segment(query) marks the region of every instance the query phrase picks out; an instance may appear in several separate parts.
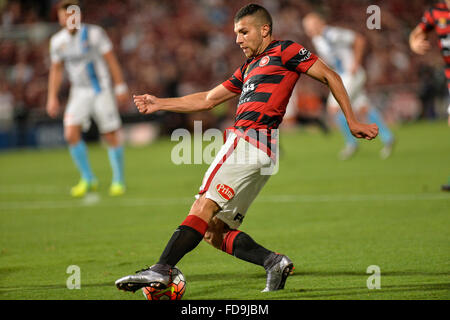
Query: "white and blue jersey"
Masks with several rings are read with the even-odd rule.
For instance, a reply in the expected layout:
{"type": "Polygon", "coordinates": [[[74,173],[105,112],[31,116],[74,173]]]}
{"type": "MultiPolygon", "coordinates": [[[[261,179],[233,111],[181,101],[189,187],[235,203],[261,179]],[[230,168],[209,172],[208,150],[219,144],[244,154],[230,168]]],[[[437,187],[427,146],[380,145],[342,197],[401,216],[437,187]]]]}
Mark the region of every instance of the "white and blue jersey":
{"type": "MultiPolygon", "coordinates": [[[[384,144],[392,144],[393,140],[393,135],[385,124],[381,115],[376,108],[370,106],[370,102],[365,91],[366,73],[361,65],[355,72],[351,72],[355,62],[354,47],[355,40],[357,35],[354,31],[343,28],[331,26],[326,26],[321,35],[313,37],[312,41],[320,57],[338,73],[342,79],[345,88],[347,92],[353,109],[357,111],[365,107],[368,108],[367,117],[368,121],[376,123],[379,128],[379,135],[384,144]]],[[[348,128],[346,119],[340,111],[337,115],[338,123],[346,138],[347,145],[356,145],[356,140],[348,128]]],[[[330,92],[327,102],[327,106],[333,108],[338,109],[339,105],[334,97],[330,92]]]]}
{"type": "Polygon", "coordinates": [[[326,26],[321,35],[313,37],[312,41],[319,56],[339,74],[341,75],[350,72],[353,65],[354,59],[353,45],[355,40],[355,33],[354,31],[338,27],[326,26]]]}
{"type": "Polygon", "coordinates": [[[82,24],[80,29],[73,34],[64,28],[50,38],[50,48],[51,64],[63,62],[71,84],[69,98],[64,115],[64,126],[80,125],[83,130],[88,130],[91,123],[91,117],[95,120],[101,133],[113,132],[121,127],[121,121],[111,84],[111,79],[109,69],[103,55],[113,50],[112,44],[105,31],[99,26],[88,24],[82,24]]]}
{"type": "Polygon", "coordinates": [[[76,33],[72,34],[65,28],[64,28],[50,38],[50,55],[52,63],[64,62],[65,68],[72,86],[79,88],[92,88],[98,94],[102,89],[111,88],[111,80],[109,71],[106,63],[103,58],[104,54],[112,50],[112,43],[104,30],[99,26],[88,24],[81,24],[81,28],[76,33]]]}
{"type": "MultiPolygon", "coordinates": [[[[332,26],[326,26],[321,34],[312,38],[313,43],[319,56],[331,67],[339,74],[348,93],[353,108],[357,110],[365,106],[368,106],[369,102],[364,88],[366,79],[366,75],[364,69],[360,66],[356,73],[351,72],[354,62],[354,44],[356,36],[355,32],[351,30],[332,26]]],[[[338,108],[338,104],[331,92],[328,98],[327,105],[331,107],[338,108]]]]}

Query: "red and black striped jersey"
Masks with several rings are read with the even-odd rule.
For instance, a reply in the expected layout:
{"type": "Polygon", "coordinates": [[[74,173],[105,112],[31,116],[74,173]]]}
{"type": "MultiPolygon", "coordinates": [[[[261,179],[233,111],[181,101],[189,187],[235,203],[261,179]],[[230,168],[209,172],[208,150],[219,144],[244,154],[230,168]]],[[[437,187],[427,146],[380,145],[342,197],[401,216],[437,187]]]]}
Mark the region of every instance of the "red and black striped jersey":
{"type": "Polygon", "coordinates": [[[282,41],[274,40],[269,45],[264,52],[255,57],[249,59],[227,80],[222,84],[230,91],[240,94],[235,120],[234,127],[246,131],[251,128],[257,130],[264,129],[268,130],[278,128],[286,111],[286,107],[293,90],[294,86],[300,75],[308,70],[314,63],[318,57],[299,44],[291,41],[282,41]]]}
{"type": "Polygon", "coordinates": [[[450,65],[450,11],[445,3],[438,3],[424,12],[422,20],[419,24],[423,31],[428,32],[434,29],[437,34],[439,39],[438,44],[445,62],[449,67],[450,65]]]}

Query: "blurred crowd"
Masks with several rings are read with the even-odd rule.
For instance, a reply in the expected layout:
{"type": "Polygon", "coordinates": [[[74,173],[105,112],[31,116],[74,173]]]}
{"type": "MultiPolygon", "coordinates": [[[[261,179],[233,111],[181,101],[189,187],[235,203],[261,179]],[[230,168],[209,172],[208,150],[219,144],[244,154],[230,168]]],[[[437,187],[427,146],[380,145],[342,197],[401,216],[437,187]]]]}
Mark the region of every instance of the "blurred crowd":
{"type": "MultiPolygon", "coordinates": [[[[202,0],[110,0],[106,1],[82,1],[83,22],[101,25],[106,30],[112,41],[132,94],[150,93],[160,96],[177,96],[208,89],[225,80],[244,62],[245,57],[235,42],[233,30],[233,19],[235,12],[250,1],[202,0]]],[[[409,121],[422,117],[434,119],[439,111],[439,98],[446,105],[447,94],[442,60],[433,34],[430,41],[437,46],[423,57],[412,53],[408,45],[409,32],[418,24],[425,9],[431,5],[433,1],[417,0],[391,0],[387,1],[341,0],[314,1],[310,0],[262,0],[257,2],[266,7],[273,16],[275,38],[293,40],[314,51],[311,43],[302,30],[301,19],[308,11],[317,10],[324,14],[329,24],[350,28],[367,36],[368,44],[364,63],[368,74],[368,91],[376,107],[380,108],[389,122],[409,121]],[[374,4],[381,8],[381,29],[369,30],[366,25],[368,6],[374,4]]],[[[45,116],[49,59],[49,37],[59,29],[56,12],[56,1],[0,0],[0,122],[0,129],[8,125],[8,118],[20,119],[45,116]]],[[[220,121],[232,119],[235,105],[229,104],[208,115],[196,114],[188,117],[179,115],[161,116],[166,131],[185,125],[193,118],[202,118],[205,126],[214,126],[220,121]]],[[[322,101],[329,94],[323,85],[307,82],[305,86],[322,101]]],[[[123,115],[136,114],[130,97],[130,103],[122,111],[123,115]]],[[[69,85],[66,80],[61,91],[62,102],[67,96],[69,85]]]]}

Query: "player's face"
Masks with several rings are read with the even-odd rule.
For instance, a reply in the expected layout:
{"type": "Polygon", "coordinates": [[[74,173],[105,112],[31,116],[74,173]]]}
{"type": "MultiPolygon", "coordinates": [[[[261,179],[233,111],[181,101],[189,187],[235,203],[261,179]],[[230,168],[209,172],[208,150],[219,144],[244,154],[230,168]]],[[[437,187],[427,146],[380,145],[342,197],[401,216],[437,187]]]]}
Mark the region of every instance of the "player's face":
{"type": "Polygon", "coordinates": [[[306,16],[303,20],[303,24],[304,30],[307,36],[312,38],[313,37],[320,35],[322,31],[324,23],[320,18],[313,14],[306,16]]]}
{"type": "Polygon", "coordinates": [[[58,18],[59,24],[63,27],[65,27],[68,19],[69,17],[69,15],[65,9],[59,9],[58,12],[58,18]]]}
{"type": "Polygon", "coordinates": [[[75,31],[76,29],[72,27],[71,29],[69,28],[68,27],[68,23],[69,18],[71,18],[74,13],[65,9],[62,8],[58,10],[58,20],[60,25],[64,28],[68,28],[69,31],[75,31]]]}
{"type": "Polygon", "coordinates": [[[251,16],[246,16],[235,23],[234,31],[236,35],[236,43],[240,46],[244,53],[246,57],[250,58],[255,56],[261,53],[262,46],[263,42],[264,28],[258,24],[255,17],[251,16]]]}

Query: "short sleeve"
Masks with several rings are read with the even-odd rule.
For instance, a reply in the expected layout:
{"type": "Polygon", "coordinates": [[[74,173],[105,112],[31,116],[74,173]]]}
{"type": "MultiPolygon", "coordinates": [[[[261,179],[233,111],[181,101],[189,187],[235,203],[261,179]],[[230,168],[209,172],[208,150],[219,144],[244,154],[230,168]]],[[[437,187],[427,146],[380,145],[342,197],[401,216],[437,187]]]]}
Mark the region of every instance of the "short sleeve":
{"type": "Polygon", "coordinates": [[[92,38],[93,44],[98,47],[100,54],[104,54],[112,50],[114,48],[113,47],[112,43],[107,34],[103,28],[97,26],[93,31],[92,38]]]}
{"type": "Polygon", "coordinates": [[[282,46],[283,48],[281,54],[282,63],[285,65],[288,70],[294,71],[298,73],[304,73],[317,61],[318,57],[307,49],[301,45],[294,42],[288,42],[282,46]]]}
{"type": "Polygon", "coordinates": [[[241,93],[243,84],[242,69],[243,67],[237,69],[231,77],[221,84],[225,87],[225,88],[232,92],[237,94],[241,93]]]}
{"type": "Polygon", "coordinates": [[[435,27],[435,23],[432,15],[432,11],[431,9],[427,9],[429,10],[425,11],[421,19],[421,21],[419,24],[419,26],[423,31],[428,32],[434,29],[435,27]]]}

